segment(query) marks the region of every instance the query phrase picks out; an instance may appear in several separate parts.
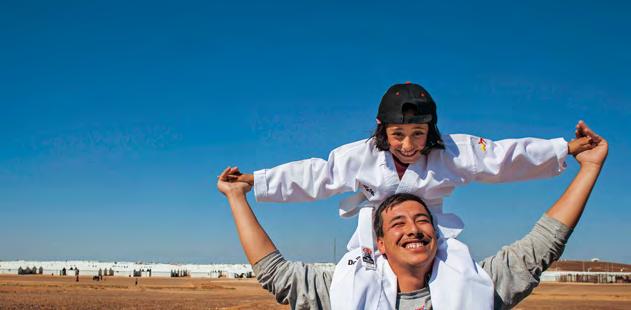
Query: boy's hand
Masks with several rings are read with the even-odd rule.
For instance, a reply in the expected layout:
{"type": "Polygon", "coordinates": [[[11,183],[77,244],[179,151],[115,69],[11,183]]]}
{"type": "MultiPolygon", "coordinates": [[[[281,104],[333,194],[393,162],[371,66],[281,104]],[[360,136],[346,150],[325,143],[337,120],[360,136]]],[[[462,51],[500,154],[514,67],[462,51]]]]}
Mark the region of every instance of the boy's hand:
{"type": "Polygon", "coordinates": [[[227,196],[234,194],[244,195],[251,190],[252,186],[250,183],[237,181],[234,177],[236,175],[241,175],[237,167],[227,167],[218,177],[217,187],[220,192],[227,196]]]}
{"type": "Polygon", "coordinates": [[[581,137],[575,139],[568,142],[568,154],[575,156],[580,153],[586,150],[592,149],[594,146],[590,137],[581,137]]]}
{"type": "Polygon", "coordinates": [[[243,182],[247,183],[252,186],[254,183],[254,178],[253,174],[243,174],[239,171],[238,167],[232,167],[231,169],[226,176],[225,181],[230,182],[243,182]]]}

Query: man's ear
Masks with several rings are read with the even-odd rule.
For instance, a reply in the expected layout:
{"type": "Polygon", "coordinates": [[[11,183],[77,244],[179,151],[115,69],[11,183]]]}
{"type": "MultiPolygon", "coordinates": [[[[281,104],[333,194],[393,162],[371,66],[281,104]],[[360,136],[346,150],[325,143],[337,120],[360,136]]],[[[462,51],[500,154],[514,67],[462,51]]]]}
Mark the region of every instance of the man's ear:
{"type": "Polygon", "coordinates": [[[380,253],[385,254],[385,247],[383,239],[383,237],[378,237],[377,240],[377,247],[380,253]]]}

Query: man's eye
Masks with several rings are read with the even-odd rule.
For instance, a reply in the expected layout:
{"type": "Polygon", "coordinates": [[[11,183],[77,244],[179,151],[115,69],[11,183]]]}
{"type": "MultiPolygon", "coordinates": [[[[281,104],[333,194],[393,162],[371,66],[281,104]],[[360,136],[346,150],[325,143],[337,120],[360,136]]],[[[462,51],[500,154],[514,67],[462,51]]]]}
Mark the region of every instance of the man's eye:
{"type": "Polygon", "coordinates": [[[418,136],[423,136],[426,134],[423,132],[416,132],[415,135],[418,136]]]}
{"type": "Polygon", "coordinates": [[[392,224],[392,227],[399,227],[403,225],[403,222],[396,222],[392,224]]]}
{"type": "Polygon", "coordinates": [[[425,219],[420,219],[416,221],[419,223],[429,223],[429,220],[425,219]]]}

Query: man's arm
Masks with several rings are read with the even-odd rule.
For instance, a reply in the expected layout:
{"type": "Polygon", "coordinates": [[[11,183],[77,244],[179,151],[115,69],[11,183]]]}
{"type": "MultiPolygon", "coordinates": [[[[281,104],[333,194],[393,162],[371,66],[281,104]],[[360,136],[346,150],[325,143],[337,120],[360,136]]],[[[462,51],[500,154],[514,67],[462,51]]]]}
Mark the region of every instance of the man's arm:
{"type": "Polygon", "coordinates": [[[590,150],[584,151],[576,155],[576,159],[580,165],[580,169],[577,175],[560,198],[546,213],[550,217],[556,219],[570,228],[574,228],[582,215],[583,210],[604,163],[608,152],[608,146],[607,141],[603,139],[595,133],[581,121],[579,123],[582,134],[589,138],[590,142],[594,147],[590,150]]]}
{"type": "Polygon", "coordinates": [[[607,155],[608,146],[606,141],[594,133],[582,122],[581,135],[588,137],[593,145],[593,148],[577,154],[576,158],[581,167],[574,179],[559,199],[536,224],[530,233],[520,240],[503,248],[495,255],[484,260],[480,263],[482,267],[491,277],[495,286],[495,309],[503,309],[513,307],[530,294],[539,282],[541,273],[548,268],[551,263],[559,259],[570,235],[581,215],[607,155]]]}
{"type": "Polygon", "coordinates": [[[241,243],[247,258],[251,265],[253,265],[269,254],[277,250],[275,245],[261,226],[253,212],[246,198],[246,194],[251,188],[250,184],[243,182],[229,182],[228,177],[238,169],[235,167],[227,167],[218,178],[217,187],[228,199],[241,243]]]}
{"type": "Polygon", "coordinates": [[[284,259],[258,221],[246,199],[246,193],[253,187],[245,182],[236,182],[226,177],[238,171],[236,167],[229,167],[219,176],[217,186],[220,191],[225,194],[230,205],[240,240],[248,260],[252,266],[258,280],[264,288],[271,292],[279,303],[291,305],[292,309],[330,309],[329,289],[332,277],[331,272],[318,269],[300,262],[292,262],[284,259]]]}

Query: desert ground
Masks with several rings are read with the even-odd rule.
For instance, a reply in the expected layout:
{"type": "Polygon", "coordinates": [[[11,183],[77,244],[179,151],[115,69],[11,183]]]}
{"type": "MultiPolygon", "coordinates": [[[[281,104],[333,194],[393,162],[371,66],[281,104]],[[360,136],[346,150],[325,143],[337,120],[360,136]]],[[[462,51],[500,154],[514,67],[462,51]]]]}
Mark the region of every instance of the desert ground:
{"type": "MultiPolygon", "coordinates": [[[[105,309],[112,308],[157,309],[287,309],[287,306],[278,305],[273,297],[266,291],[262,289],[254,279],[153,278],[106,277],[105,281],[93,281],[91,277],[83,276],[78,283],[73,276],[11,275],[0,275],[0,309],[60,309],[105,309]]],[[[515,309],[631,309],[631,284],[576,284],[544,283],[537,288],[533,293],[515,309]]]]}

